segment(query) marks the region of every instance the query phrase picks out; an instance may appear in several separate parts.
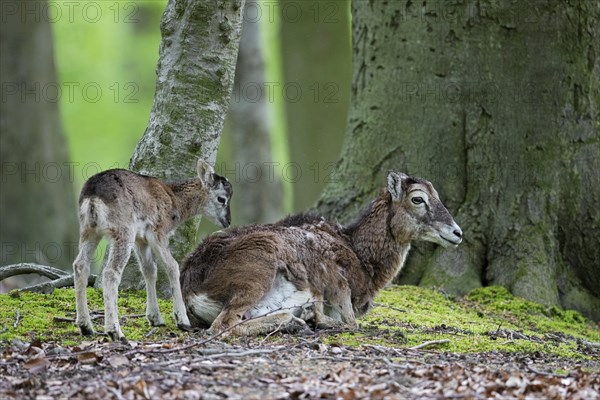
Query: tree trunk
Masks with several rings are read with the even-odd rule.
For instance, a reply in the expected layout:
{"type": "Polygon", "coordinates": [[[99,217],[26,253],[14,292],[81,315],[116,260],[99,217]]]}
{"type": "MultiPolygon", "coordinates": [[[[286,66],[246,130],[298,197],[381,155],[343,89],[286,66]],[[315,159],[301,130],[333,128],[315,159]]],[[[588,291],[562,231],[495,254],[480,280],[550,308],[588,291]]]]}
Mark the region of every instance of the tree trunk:
{"type": "MultiPolygon", "coordinates": [[[[70,269],[77,246],[77,210],[72,184],[74,177],[70,167],[67,146],[63,132],[58,105],[60,86],[57,79],[54,61],[52,34],[48,20],[33,13],[22,13],[25,3],[13,2],[2,5],[3,20],[0,33],[2,95],[0,119],[0,150],[1,166],[0,215],[1,265],[23,262],[32,262],[70,269]]],[[[45,0],[27,4],[27,10],[40,10],[47,6],[45,0]]]]}
{"type": "MultiPolygon", "coordinates": [[[[243,0],[221,1],[170,0],[161,21],[162,40],[159,53],[156,92],[148,126],[131,159],[130,170],[173,180],[193,177],[195,173],[196,158],[200,157],[214,164],[232,89],[242,21],[243,0]]],[[[174,257],[180,261],[196,244],[196,234],[201,217],[197,217],[182,225],[171,240],[171,247],[174,257]]],[[[143,279],[135,266],[125,269],[121,287],[143,287],[143,279]]],[[[168,282],[162,268],[159,268],[158,289],[163,294],[169,293],[168,282]]],[[[130,264],[137,264],[131,257],[130,264]]]]}
{"type": "Polygon", "coordinates": [[[243,23],[236,69],[233,93],[231,98],[228,118],[231,129],[232,145],[232,157],[236,172],[235,191],[239,196],[232,197],[232,206],[235,212],[234,217],[238,225],[253,223],[274,222],[283,216],[283,185],[280,174],[274,174],[276,162],[273,158],[271,138],[273,134],[273,99],[269,98],[268,88],[265,84],[265,70],[261,34],[261,23],[265,23],[256,11],[262,10],[261,4],[254,0],[246,0],[246,17],[243,23]]]}
{"type": "Polygon", "coordinates": [[[456,250],[446,251],[426,245],[418,245],[397,281],[403,283],[438,286],[453,294],[462,294],[482,285],[503,285],[515,294],[548,305],[560,305],[578,310],[591,317],[600,320],[600,276],[598,270],[600,255],[600,125],[598,115],[600,107],[600,50],[599,33],[600,3],[583,1],[566,4],[555,2],[519,3],[483,0],[456,4],[423,1],[373,2],[356,1],[353,5],[353,33],[354,67],[351,106],[345,141],[333,182],[325,190],[318,205],[323,212],[348,221],[382,184],[386,169],[402,170],[431,180],[465,232],[465,242],[456,250]]]}

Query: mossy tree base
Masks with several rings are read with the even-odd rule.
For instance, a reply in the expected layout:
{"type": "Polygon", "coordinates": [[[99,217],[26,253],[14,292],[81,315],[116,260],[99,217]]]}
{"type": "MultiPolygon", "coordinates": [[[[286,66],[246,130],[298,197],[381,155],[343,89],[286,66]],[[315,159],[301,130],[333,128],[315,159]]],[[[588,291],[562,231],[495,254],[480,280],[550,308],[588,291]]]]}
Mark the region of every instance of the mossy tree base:
{"type": "Polygon", "coordinates": [[[331,183],[326,188],[317,206],[324,214],[346,221],[355,216],[383,183],[384,173],[391,168],[431,180],[464,232],[464,241],[457,250],[445,251],[417,244],[397,282],[442,287],[452,294],[463,294],[479,286],[502,285],[513,293],[547,305],[574,308],[600,321],[600,276],[598,272],[600,225],[600,91],[600,46],[596,29],[600,16],[599,2],[579,2],[566,5],[549,2],[539,4],[484,0],[473,2],[352,2],[354,71],[351,104],[343,149],[331,183]]]}

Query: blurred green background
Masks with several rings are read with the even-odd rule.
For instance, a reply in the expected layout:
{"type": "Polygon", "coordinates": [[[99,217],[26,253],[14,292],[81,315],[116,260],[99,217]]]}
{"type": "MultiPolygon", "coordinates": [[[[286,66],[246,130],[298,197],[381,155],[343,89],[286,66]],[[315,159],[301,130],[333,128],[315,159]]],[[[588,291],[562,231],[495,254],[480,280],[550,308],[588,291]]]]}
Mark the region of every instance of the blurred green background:
{"type": "MultiPolygon", "coordinates": [[[[63,86],[70,85],[74,88],[72,97],[61,95],[60,107],[65,133],[68,139],[71,160],[76,163],[75,190],[77,195],[85,179],[102,169],[117,168],[127,168],[130,157],[147,124],[154,94],[156,65],[160,40],[159,23],[167,2],[163,0],[141,2],[109,2],[99,3],[102,16],[96,21],[87,17],[84,12],[73,12],[72,18],[63,17],[51,24],[54,36],[55,54],[58,76],[63,86]],[[96,97],[96,88],[100,88],[101,94],[96,97]]],[[[65,8],[64,2],[56,2],[58,7],[65,8]]]]}

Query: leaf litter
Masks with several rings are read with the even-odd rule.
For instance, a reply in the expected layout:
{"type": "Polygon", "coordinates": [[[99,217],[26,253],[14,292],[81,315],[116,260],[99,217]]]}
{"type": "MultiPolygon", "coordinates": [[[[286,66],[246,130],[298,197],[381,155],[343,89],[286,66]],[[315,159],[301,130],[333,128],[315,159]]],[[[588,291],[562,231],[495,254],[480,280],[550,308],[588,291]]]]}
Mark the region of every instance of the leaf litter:
{"type": "MultiPolygon", "coordinates": [[[[401,287],[383,291],[378,306],[362,320],[357,332],[321,331],[311,336],[296,336],[277,333],[257,338],[210,337],[205,332],[175,333],[174,327],[137,329],[128,344],[113,343],[103,336],[85,340],[69,331],[63,322],[36,318],[36,331],[30,330],[32,314],[22,311],[19,326],[11,330],[15,312],[5,314],[3,325],[9,327],[0,339],[0,398],[5,399],[260,399],[437,399],[454,398],[477,399],[600,399],[600,349],[597,325],[572,312],[545,308],[523,302],[496,288],[480,290],[462,302],[452,302],[426,289],[401,287]],[[64,335],[48,335],[57,327],[66,331],[64,335]],[[508,308],[516,305],[526,311],[520,315],[508,308]],[[428,308],[427,312],[417,308],[420,304],[428,308]]],[[[70,302],[73,293],[62,292],[61,302],[70,302]]],[[[16,305],[25,310],[24,304],[6,301],[5,306],[16,305]]],[[[137,306],[128,313],[136,314],[137,306]]]]}
{"type": "Polygon", "coordinates": [[[495,351],[469,354],[369,345],[357,347],[326,344],[326,333],[298,337],[284,334],[272,335],[267,345],[259,339],[246,339],[243,345],[233,338],[216,339],[208,343],[202,333],[194,333],[184,340],[174,339],[160,343],[146,343],[130,342],[130,346],[108,342],[105,338],[70,347],[62,347],[54,343],[33,343],[28,346],[6,345],[0,351],[0,397],[4,399],[84,398],[89,399],[315,399],[436,399],[441,398],[498,399],[600,399],[600,368],[598,360],[575,359],[545,354],[525,354],[495,351]],[[168,348],[171,352],[157,352],[168,348]]]}

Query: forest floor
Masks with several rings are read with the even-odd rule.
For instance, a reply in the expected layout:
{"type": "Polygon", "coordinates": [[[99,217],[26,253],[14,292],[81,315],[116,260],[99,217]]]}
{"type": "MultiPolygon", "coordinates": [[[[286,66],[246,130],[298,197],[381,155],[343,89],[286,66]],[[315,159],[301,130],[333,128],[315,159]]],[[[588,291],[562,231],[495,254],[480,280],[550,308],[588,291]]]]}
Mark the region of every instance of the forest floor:
{"type": "MultiPolygon", "coordinates": [[[[543,306],[513,297],[501,288],[479,289],[463,299],[450,299],[439,291],[412,287],[393,287],[380,292],[375,308],[360,321],[360,328],[354,332],[321,331],[303,336],[276,333],[258,338],[210,337],[203,331],[184,333],[177,331],[170,321],[166,327],[149,328],[141,315],[131,313],[143,311],[143,293],[123,293],[120,298],[123,328],[129,339],[129,344],[112,343],[104,335],[82,339],[73,325],[73,289],[58,290],[48,295],[30,294],[0,295],[0,399],[56,399],[60,398],[113,399],[385,399],[499,398],[506,399],[600,399],[600,328],[576,313],[543,306]]],[[[88,292],[97,330],[101,332],[102,314],[99,292],[91,288],[88,292]]],[[[170,303],[161,301],[161,310],[169,312],[170,303]]]]}

